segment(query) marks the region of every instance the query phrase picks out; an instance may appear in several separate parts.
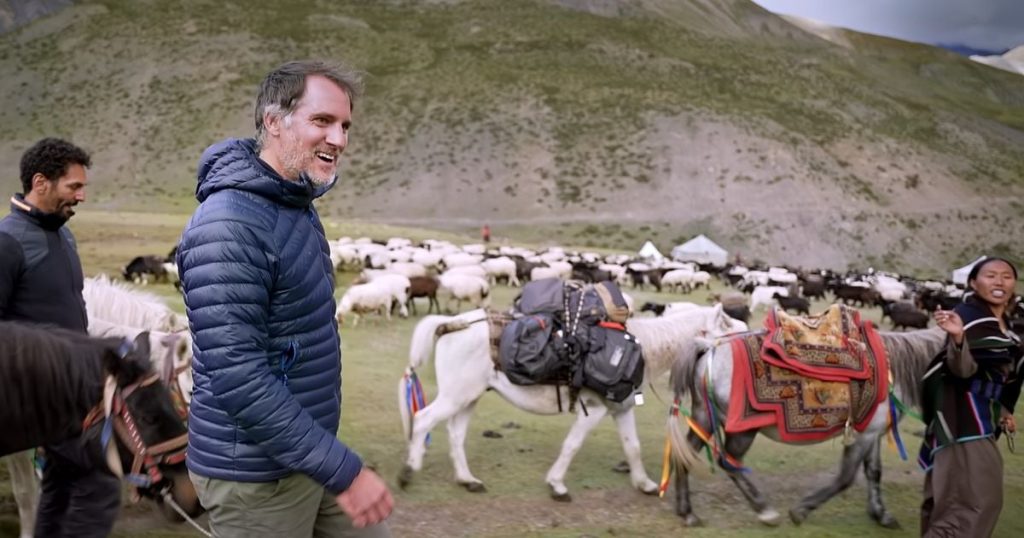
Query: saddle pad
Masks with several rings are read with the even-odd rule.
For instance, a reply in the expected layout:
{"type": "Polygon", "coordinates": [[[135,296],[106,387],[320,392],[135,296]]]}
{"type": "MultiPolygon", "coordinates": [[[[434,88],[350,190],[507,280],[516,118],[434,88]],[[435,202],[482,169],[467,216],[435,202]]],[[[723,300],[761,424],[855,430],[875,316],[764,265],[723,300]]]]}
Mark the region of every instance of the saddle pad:
{"type": "Polygon", "coordinates": [[[731,392],[725,428],[728,433],[774,426],[778,429],[780,439],[786,442],[810,442],[828,439],[842,432],[848,420],[857,432],[866,428],[879,404],[886,399],[888,391],[888,366],[884,350],[875,333],[874,338],[882,352],[876,354],[874,345],[869,347],[866,360],[870,374],[869,380],[851,379],[844,381],[814,379],[764,360],[762,353],[763,337],[755,335],[733,339],[731,343],[734,365],[731,392]]]}
{"type": "Polygon", "coordinates": [[[867,341],[861,336],[859,311],[837,303],[818,316],[801,317],[789,315],[783,310],[775,309],[766,317],[765,327],[768,332],[760,353],[765,361],[779,367],[793,370],[818,379],[844,382],[849,379],[869,379],[872,373],[867,364],[867,341]]]}

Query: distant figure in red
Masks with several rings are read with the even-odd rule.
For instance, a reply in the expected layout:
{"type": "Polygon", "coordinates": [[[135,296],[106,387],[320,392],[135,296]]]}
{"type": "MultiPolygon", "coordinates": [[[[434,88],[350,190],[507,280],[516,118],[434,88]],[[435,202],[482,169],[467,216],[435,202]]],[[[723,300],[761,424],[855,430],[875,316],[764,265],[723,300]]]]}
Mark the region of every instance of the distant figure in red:
{"type": "Polygon", "coordinates": [[[484,243],[489,243],[491,238],[491,233],[490,228],[488,224],[484,224],[481,230],[482,239],[484,243]]]}

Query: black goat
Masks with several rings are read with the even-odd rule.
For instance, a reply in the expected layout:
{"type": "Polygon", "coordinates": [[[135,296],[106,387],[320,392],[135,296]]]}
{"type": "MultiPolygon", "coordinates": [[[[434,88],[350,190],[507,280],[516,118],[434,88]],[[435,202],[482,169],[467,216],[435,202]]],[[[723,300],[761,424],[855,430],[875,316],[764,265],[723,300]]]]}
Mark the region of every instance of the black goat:
{"type": "Polygon", "coordinates": [[[782,309],[786,311],[793,310],[797,313],[802,313],[805,315],[809,315],[809,309],[810,303],[807,299],[799,297],[789,297],[781,295],[777,292],[773,294],[773,298],[777,301],[782,309]]]}
{"type": "Polygon", "coordinates": [[[912,329],[927,329],[929,318],[929,314],[915,309],[910,310],[902,309],[894,309],[888,314],[892,321],[893,330],[901,328],[912,329]]]}

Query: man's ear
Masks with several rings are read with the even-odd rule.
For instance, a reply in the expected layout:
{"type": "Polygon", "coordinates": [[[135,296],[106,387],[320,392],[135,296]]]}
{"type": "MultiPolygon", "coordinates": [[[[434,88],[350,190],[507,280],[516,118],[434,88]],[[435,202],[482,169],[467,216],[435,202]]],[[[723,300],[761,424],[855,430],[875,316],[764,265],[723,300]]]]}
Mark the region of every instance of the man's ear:
{"type": "Polygon", "coordinates": [[[41,173],[35,173],[32,178],[31,183],[32,189],[30,190],[37,192],[45,192],[46,190],[52,182],[45,176],[41,173]]]}
{"type": "Polygon", "coordinates": [[[263,123],[265,132],[271,136],[276,137],[280,135],[281,124],[283,119],[281,114],[270,111],[264,111],[263,123]]]}

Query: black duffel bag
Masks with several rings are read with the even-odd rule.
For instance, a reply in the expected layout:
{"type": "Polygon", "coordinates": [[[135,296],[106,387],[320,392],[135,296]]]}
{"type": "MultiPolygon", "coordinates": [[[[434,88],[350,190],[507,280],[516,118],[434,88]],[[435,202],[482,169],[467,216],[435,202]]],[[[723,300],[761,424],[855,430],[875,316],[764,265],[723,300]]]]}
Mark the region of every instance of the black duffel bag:
{"type": "Polygon", "coordinates": [[[645,369],[641,345],[632,334],[628,333],[622,325],[617,323],[603,322],[588,328],[588,340],[587,353],[583,361],[583,386],[595,391],[608,400],[616,402],[623,402],[637,391],[642,385],[645,369]]]}
{"type": "Polygon", "coordinates": [[[566,353],[560,330],[556,327],[557,320],[551,314],[533,314],[512,320],[503,330],[499,347],[499,358],[502,370],[513,384],[522,385],[564,383],[568,379],[571,366],[566,353]]]}

